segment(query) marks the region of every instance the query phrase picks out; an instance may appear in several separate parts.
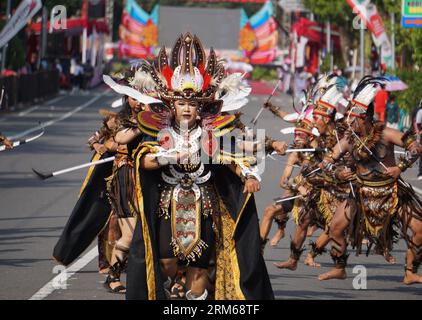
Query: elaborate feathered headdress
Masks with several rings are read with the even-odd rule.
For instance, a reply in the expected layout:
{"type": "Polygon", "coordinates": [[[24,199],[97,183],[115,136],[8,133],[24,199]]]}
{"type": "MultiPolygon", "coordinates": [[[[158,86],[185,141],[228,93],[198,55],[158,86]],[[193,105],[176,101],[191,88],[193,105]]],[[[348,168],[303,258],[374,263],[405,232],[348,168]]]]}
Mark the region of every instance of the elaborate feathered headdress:
{"type": "Polygon", "coordinates": [[[327,88],[337,83],[338,76],[335,74],[324,74],[319,76],[316,82],[306,91],[304,91],[304,96],[301,100],[302,108],[300,111],[296,109],[294,104],[293,106],[296,112],[285,116],[284,120],[291,122],[292,121],[298,121],[304,113],[310,110],[315,108],[322,95],[326,92],[327,88]]]}
{"type": "Polygon", "coordinates": [[[179,99],[194,100],[198,102],[202,105],[211,102],[220,102],[223,111],[229,111],[236,110],[245,105],[249,101],[246,97],[250,94],[251,90],[248,86],[243,83],[243,75],[239,73],[235,73],[227,76],[222,62],[218,60],[214,51],[211,47],[207,60],[202,44],[197,36],[187,33],[178,38],[171,52],[170,60],[167,56],[165,48],[161,48],[157,57],[153,64],[145,62],[143,63],[135,76],[135,82],[141,90],[157,92],[158,96],[163,102],[167,102],[179,99]]]}
{"type": "Polygon", "coordinates": [[[337,105],[343,97],[343,93],[337,89],[336,83],[327,88],[321,98],[317,101],[316,106],[314,109],[314,114],[320,115],[326,117],[332,117],[335,113],[337,109],[337,105]]]}
{"type": "Polygon", "coordinates": [[[380,86],[382,85],[382,81],[385,81],[385,78],[381,77],[374,77],[368,75],[361,79],[356,88],[353,94],[349,107],[349,116],[364,118],[365,117],[369,107],[373,102],[378,91],[380,86]]]}

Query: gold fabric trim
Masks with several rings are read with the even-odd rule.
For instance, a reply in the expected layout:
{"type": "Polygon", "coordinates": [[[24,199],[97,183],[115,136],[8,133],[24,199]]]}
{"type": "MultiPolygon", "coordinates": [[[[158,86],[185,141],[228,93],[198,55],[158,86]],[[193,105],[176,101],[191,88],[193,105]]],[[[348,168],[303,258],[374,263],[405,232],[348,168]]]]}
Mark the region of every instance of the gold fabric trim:
{"type": "Polygon", "coordinates": [[[333,217],[334,213],[332,206],[332,205],[336,206],[337,202],[336,200],[335,202],[335,197],[331,195],[331,194],[324,190],[321,190],[320,197],[320,198],[317,205],[319,213],[324,217],[324,220],[327,226],[330,223],[333,217]]]}
{"type": "MultiPolygon", "coordinates": [[[[90,166],[88,170],[87,174],[79,192],[79,197],[80,197],[84,190],[90,178],[95,167],[96,166],[90,166]]],[[[97,161],[100,160],[101,156],[99,153],[96,153],[92,159],[91,162],[97,161]]]]}
{"type": "Polygon", "coordinates": [[[220,197],[220,214],[217,218],[219,221],[219,229],[216,247],[216,270],[215,293],[215,300],[246,300],[240,286],[240,272],[236,250],[236,244],[233,238],[234,231],[236,226],[235,222],[230,215],[223,202],[220,197]]]}
{"type": "Polygon", "coordinates": [[[235,224],[232,236],[233,239],[236,231],[242,215],[245,208],[252,194],[250,193],[249,192],[243,204],[241,209],[238,214],[236,223],[235,224]]]}
{"type": "Polygon", "coordinates": [[[295,199],[294,202],[294,204],[291,212],[292,218],[296,225],[299,225],[300,209],[301,211],[302,205],[302,204],[300,200],[299,199],[295,199]]]}
{"type": "Polygon", "coordinates": [[[190,245],[186,249],[183,245],[179,240],[177,236],[177,221],[176,208],[177,202],[172,196],[171,203],[172,210],[171,213],[171,222],[172,240],[171,244],[173,248],[173,252],[175,256],[182,260],[193,261],[200,258],[202,254],[202,251],[208,247],[206,243],[201,240],[201,204],[200,200],[195,200],[196,225],[195,224],[196,234],[195,238],[190,245]]]}
{"type": "Polygon", "coordinates": [[[152,131],[140,124],[139,127],[140,130],[144,133],[153,137],[157,137],[158,133],[154,131],[152,131]]]}
{"type": "MultiPolygon", "coordinates": [[[[156,288],[153,256],[152,247],[149,231],[145,215],[143,208],[143,198],[140,179],[139,175],[140,174],[136,174],[136,186],[137,203],[139,215],[141,219],[143,236],[145,249],[146,273],[147,284],[148,292],[148,300],[156,300],[156,288]]],[[[140,164],[140,158],[145,154],[151,151],[152,145],[148,143],[144,143],[135,151],[139,151],[136,155],[136,172],[138,173],[140,164]]]]}
{"type": "Polygon", "coordinates": [[[391,185],[396,181],[394,179],[390,178],[380,181],[370,181],[361,179],[359,176],[356,176],[356,179],[358,183],[364,186],[373,187],[382,187],[386,186],[391,185]]]}

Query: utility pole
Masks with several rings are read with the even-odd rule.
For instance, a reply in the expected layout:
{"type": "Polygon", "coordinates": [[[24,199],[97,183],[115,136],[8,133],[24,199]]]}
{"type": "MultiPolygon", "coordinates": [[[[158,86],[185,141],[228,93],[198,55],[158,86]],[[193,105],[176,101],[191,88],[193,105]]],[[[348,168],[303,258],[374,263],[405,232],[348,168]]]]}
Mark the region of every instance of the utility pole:
{"type": "MultiPolygon", "coordinates": [[[[6,65],[6,57],[8,44],[5,44],[2,50],[1,61],[1,71],[3,71],[5,69],[6,65]]],[[[11,15],[11,0],[7,0],[6,15],[7,22],[10,19],[11,15]]]]}

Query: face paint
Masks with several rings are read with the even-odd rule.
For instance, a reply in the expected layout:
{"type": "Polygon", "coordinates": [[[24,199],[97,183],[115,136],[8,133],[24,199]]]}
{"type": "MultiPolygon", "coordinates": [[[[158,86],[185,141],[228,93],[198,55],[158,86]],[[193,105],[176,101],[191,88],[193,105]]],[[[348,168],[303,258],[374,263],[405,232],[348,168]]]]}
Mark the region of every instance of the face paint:
{"type": "Polygon", "coordinates": [[[179,125],[182,123],[187,123],[188,128],[192,128],[195,125],[197,116],[198,116],[198,103],[194,101],[182,100],[176,100],[174,104],[175,108],[175,119],[177,124],[179,125]]]}
{"type": "Polygon", "coordinates": [[[309,140],[309,135],[303,132],[299,132],[301,131],[295,133],[294,142],[295,147],[297,148],[301,148],[307,144],[309,140]]]}

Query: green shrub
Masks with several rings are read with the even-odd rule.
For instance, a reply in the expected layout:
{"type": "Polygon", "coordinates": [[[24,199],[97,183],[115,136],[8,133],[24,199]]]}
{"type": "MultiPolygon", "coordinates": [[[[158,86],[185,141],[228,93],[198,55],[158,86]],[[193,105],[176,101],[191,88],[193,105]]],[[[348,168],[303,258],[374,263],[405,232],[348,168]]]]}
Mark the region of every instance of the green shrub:
{"type": "Polygon", "coordinates": [[[278,77],[277,70],[272,68],[272,69],[256,66],[255,66],[251,73],[251,80],[262,80],[269,81],[278,79],[278,77]]]}
{"type": "Polygon", "coordinates": [[[401,70],[397,72],[397,76],[404,82],[408,85],[408,89],[401,91],[395,93],[400,108],[404,109],[410,112],[415,108],[416,108],[419,102],[422,98],[422,94],[421,90],[422,86],[422,71],[406,70],[401,70]]]}

